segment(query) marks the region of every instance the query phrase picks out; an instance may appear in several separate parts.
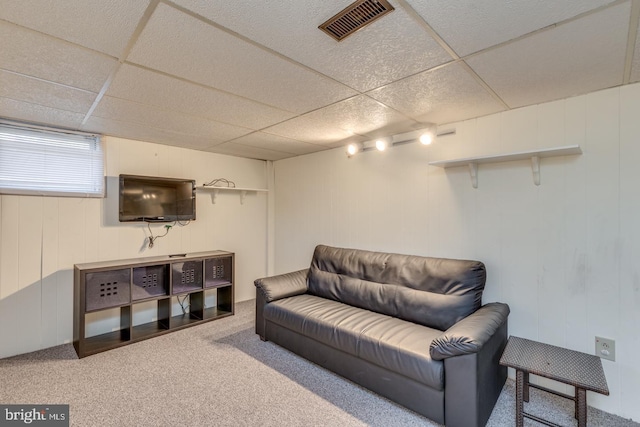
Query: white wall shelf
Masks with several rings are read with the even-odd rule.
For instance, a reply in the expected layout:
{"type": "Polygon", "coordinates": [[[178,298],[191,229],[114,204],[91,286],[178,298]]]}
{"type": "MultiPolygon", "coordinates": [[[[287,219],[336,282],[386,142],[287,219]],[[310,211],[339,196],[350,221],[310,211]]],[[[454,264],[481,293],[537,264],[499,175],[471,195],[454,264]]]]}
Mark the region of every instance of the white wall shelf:
{"type": "Polygon", "coordinates": [[[488,156],[482,156],[429,162],[429,165],[438,167],[447,168],[468,166],[473,188],[477,188],[478,184],[478,164],[507,162],[531,159],[531,163],[534,185],[540,185],[540,158],[574,155],[581,155],[582,151],[579,145],[568,146],[516,152],[512,153],[488,156]]]}
{"type": "Polygon", "coordinates": [[[211,192],[212,203],[215,204],[217,195],[220,191],[225,192],[236,192],[240,193],[240,203],[243,204],[246,196],[249,193],[255,193],[268,192],[268,189],[249,188],[233,187],[226,187],[204,186],[199,186],[196,190],[203,190],[211,192]]]}

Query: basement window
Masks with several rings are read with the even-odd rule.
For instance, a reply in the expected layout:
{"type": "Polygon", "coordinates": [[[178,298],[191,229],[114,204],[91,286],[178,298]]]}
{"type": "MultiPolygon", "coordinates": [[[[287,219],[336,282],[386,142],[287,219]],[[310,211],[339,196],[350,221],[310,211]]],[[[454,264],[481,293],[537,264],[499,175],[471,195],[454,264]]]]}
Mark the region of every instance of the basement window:
{"type": "Polygon", "coordinates": [[[104,158],[100,136],[71,131],[44,128],[10,122],[0,121],[0,193],[6,194],[79,197],[104,197],[104,158]]]}

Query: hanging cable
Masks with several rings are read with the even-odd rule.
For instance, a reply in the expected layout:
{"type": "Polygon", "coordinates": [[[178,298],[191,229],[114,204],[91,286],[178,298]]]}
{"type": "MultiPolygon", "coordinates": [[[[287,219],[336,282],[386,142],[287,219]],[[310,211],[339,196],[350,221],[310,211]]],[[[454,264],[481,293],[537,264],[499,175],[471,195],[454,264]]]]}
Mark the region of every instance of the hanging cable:
{"type": "Polygon", "coordinates": [[[164,226],[165,230],[165,233],[161,235],[155,236],[153,236],[149,221],[147,221],[147,225],[149,233],[148,241],[148,246],[150,249],[153,248],[154,244],[156,240],[167,235],[172,227],[175,226],[176,222],[175,222],[171,225],[167,224],[164,226]]]}
{"type": "Polygon", "coordinates": [[[188,304],[185,308],[185,305],[184,305],[187,299],[188,297],[189,299],[189,295],[185,295],[183,300],[181,302],[180,300],[180,296],[178,296],[176,297],[179,304],[183,313],[183,314],[187,314],[187,309],[190,308],[190,304],[188,304]]]}
{"type": "Polygon", "coordinates": [[[234,188],[236,187],[235,182],[228,180],[224,178],[219,178],[203,184],[203,186],[214,186],[223,187],[234,188]],[[225,185],[220,185],[223,184],[225,185]]]}

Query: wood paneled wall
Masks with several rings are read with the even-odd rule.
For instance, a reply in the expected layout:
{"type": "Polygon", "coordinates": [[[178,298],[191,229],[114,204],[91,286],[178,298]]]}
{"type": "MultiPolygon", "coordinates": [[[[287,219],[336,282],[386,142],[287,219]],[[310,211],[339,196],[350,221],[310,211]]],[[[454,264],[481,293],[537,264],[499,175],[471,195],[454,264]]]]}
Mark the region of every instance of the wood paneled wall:
{"type": "Polygon", "coordinates": [[[395,147],[387,152],[365,152],[348,159],[341,148],[275,162],[275,270],[279,273],[307,267],[315,244],[320,244],[441,257],[479,259],[487,264],[488,280],[483,301],[501,301],[510,304],[509,333],[594,354],[594,336],[616,339],[616,362],[602,360],[612,396],[589,394],[589,404],[625,417],[640,420],[640,368],[638,364],[640,320],[640,189],[640,83],[541,105],[524,108],[440,127],[456,129],[456,135],[439,137],[430,147],[413,144],[395,147]],[[428,165],[429,161],[506,153],[576,144],[581,145],[584,155],[541,159],[541,186],[534,186],[530,160],[479,166],[478,189],[472,188],[468,168],[444,169],[428,165]]]}
{"type": "MultiPolygon", "coordinates": [[[[147,224],[118,222],[118,175],[122,173],[195,179],[197,184],[223,177],[235,181],[238,187],[267,188],[267,167],[265,162],[116,138],[105,137],[107,198],[93,199],[0,195],[0,358],[70,342],[72,338],[73,292],[73,265],[78,263],[220,249],[236,252],[236,301],[255,298],[253,279],[267,275],[267,193],[248,194],[242,206],[238,193],[219,194],[214,205],[208,192],[197,192],[197,219],[184,227],[177,225],[151,249],[146,247],[147,224]]],[[[113,323],[113,319],[99,319],[90,329],[96,334],[113,323]]],[[[156,235],[164,232],[163,224],[150,225],[156,235]]]]}

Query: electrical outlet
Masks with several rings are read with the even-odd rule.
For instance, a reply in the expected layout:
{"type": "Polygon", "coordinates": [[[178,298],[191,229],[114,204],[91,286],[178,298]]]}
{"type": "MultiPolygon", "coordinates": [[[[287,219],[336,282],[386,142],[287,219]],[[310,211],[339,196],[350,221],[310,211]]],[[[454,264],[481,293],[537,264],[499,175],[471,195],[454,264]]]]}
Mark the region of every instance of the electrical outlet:
{"type": "Polygon", "coordinates": [[[615,341],[611,339],[604,338],[595,336],[595,355],[608,360],[615,361],[615,341]]]}

